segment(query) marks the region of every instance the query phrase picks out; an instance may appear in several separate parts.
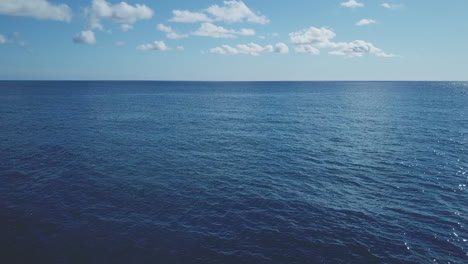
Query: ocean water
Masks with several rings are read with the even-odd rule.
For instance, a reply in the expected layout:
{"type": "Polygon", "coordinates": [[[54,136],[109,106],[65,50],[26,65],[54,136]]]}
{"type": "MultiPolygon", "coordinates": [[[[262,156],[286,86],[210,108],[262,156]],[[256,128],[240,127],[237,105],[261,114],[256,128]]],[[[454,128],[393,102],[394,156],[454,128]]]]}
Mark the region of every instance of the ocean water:
{"type": "Polygon", "coordinates": [[[301,263],[468,263],[468,83],[460,82],[28,82],[2,81],[0,85],[0,263],[301,263]]]}

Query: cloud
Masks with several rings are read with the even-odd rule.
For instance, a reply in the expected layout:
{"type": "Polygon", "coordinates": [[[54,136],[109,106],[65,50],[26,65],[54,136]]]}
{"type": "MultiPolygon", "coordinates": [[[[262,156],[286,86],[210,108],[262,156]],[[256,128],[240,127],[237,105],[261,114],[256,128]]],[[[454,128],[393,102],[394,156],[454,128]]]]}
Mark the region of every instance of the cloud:
{"type": "Polygon", "coordinates": [[[172,10],[174,17],[170,19],[171,22],[186,23],[210,22],[212,22],[212,21],[207,15],[203,13],[193,12],[185,10],[172,10]]]}
{"type": "Polygon", "coordinates": [[[3,15],[29,17],[37,19],[46,20],[52,20],[66,22],[70,22],[72,18],[72,14],[71,10],[69,6],[65,4],[52,4],[45,0],[0,0],[0,14],[3,15]]]}
{"type": "Polygon", "coordinates": [[[183,46],[177,46],[176,49],[180,51],[184,51],[185,50],[183,46]]]}
{"type": "Polygon", "coordinates": [[[166,37],[170,39],[180,39],[187,38],[188,36],[188,34],[179,34],[174,31],[171,27],[163,25],[164,24],[158,24],[156,28],[160,31],[166,33],[166,37]]]}
{"type": "Polygon", "coordinates": [[[274,48],[274,51],[278,53],[284,54],[289,53],[289,49],[287,45],[284,43],[277,43],[274,48]]]}
{"type": "Polygon", "coordinates": [[[258,14],[253,11],[242,1],[224,1],[222,6],[215,4],[200,12],[194,12],[186,10],[173,10],[173,18],[170,19],[171,22],[190,23],[207,22],[212,22],[217,21],[229,23],[235,23],[247,21],[248,22],[260,24],[266,24],[271,21],[264,15],[258,14]]]}
{"type": "Polygon", "coordinates": [[[0,34],[0,45],[5,44],[12,44],[24,49],[29,52],[32,52],[32,49],[29,48],[29,43],[23,40],[18,32],[13,32],[15,33],[12,33],[7,36],[0,34]]]}
{"type": "Polygon", "coordinates": [[[105,0],[93,0],[91,7],[86,9],[85,12],[88,18],[89,23],[91,28],[94,29],[104,30],[104,27],[100,21],[106,19],[118,24],[127,24],[127,26],[124,26],[120,29],[131,29],[128,27],[135,23],[139,20],[150,19],[154,14],[153,10],[145,5],[137,4],[133,6],[123,2],[113,5],[105,0]]]}
{"type": "Polygon", "coordinates": [[[315,55],[320,54],[320,50],[311,45],[306,45],[308,44],[304,45],[300,45],[294,49],[298,53],[303,53],[315,55]]]}
{"type": "Polygon", "coordinates": [[[73,39],[73,42],[79,44],[95,44],[96,42],[96,40],[94,32],[90,30],[85,30],[87,31],[82,31],[77,34],[73,39]]]}
{"type": "Polygon", "coordinates": [[[395,4],[383,3],[381,6],[387,9],[394,10],[400,9],[404,7],[404,5],[402,4],[395,4]]]}
{"type": "Polygon", "coordinates": [[[293,44],[302,45],[311,45],[317,48],[325,48],[332,47],[334,44],[330,41],[337,35],[333,31],[327,28],[323,27],[321,28],[312,27],[295,32],[289,34],[290,40],[293,44]]]}
{"type": "Polygon", "coordinates": [[[155,50],[156,51],[166,51],[171,49],[163,42],[165,41],[155,41],[152,43],[139,45],[137,48],[138,50],[145,51],[155,50]]]}
{"type": "Polygon", "coordinates": [[[129,24],[121,24],[120,27],[121,31],[126,32],[134,28],[133,27],[133,26],[129,24]]]}
{"type": "Polygon", "coordinates": [[[350,0],[346,2],[343,2],[342,1],[341,6],[349,8],[353,8],[362,7],[364,6],[364,4],[356,1],[357,0],[350,0]]]}
{"type": "Polygon", "coordinates": [[[320,54],[320,49],[335,49],[328,54],[350,57],[361,57],[366,54],[371,54],[382,57],[399,57],[398,55],[390,54],[384,52],[380,49],[376,47],[371,43],[360,40],[356,40],[352,42],[334,42],[333,40],[337,35],[330,29],[323,27],[321,28],[312,27],[298,31],[290,33],[289,36],[292,43],[296,45],[295,50],[298,53],[305,53],[315,55],[320,54]]]}
{"type": "Polygon", "coordinates": [[[362,19],[355,24],[357,26],[363,26],[371,24],[374,24],[378,21],[371,19],[362,19]]]}
{"type": "Polygon", "coordinates": [[[214,25],[215,24],[209,23],[203,23],[197,31],[190,33],[195,36],[199,36],[217,38],[235,38],[238,36],[252,36],[256,34],[254,30],[252,29],[242,29],[238,31],[227,29],[223,27],[214,25]]]}
{"type": "Polygon", "coordinates": [[[122,41],[119,41],[115,42],[115,45],[118,46],[124,46],[125,44],[126,43],[122,41]]]}
{"type": "Polygon", "coordinates": [[[334,51],[329,52],[329,54],[336,55],[344,56],[352,58],[353,57],[361,57],[366,54],[373,54],[380,57],[397,57],[397,55],[392,54],[388,54],[384,52],[380,49],[376,47],[371,43],[361,40],[356,40],[349,43],[339,43],[339,49],[334,51]]]}
{"type": "Polygon", "coordinates": [[[271,45],[262,46],[255,43],[250,43],[248,44],[240,44],[233,47],[229,45],[224,45],[210,49],[210,53],[221,55],[241,55],[239,54],[245,55],[258,56],[262,53],[272,53],[272,52],[285,54],[289,52],[289,49],[286,44],[282,43],[277,43],[275,46],[271,45]]]}
{"type": "Polygon", "coordinates": [[[257,14],[250,9],[243,1],[224,1],[224,6],[212,5],[205,11],[214,17],[216,21],[221,21],[229,23],[239,22],[243,22],[245,20],[252,23],[265,24],[269,23],[271,21],[265,16],[257,14]]]}

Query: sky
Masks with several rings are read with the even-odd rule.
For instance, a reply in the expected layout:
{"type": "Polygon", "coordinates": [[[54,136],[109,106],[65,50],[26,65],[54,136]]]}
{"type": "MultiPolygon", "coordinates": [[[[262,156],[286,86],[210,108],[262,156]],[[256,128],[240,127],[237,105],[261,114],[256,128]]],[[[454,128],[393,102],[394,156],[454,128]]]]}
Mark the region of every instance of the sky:
{"type": "Polygon", "coordinates": [[[468,1],[462,0],[246,0],[173,0],[169,1],[141,0],[116,1],[112,0],[0,0],[0,79],[5,80],[196,80],[219,81],[334,80],[468,80],[468,1]]]}

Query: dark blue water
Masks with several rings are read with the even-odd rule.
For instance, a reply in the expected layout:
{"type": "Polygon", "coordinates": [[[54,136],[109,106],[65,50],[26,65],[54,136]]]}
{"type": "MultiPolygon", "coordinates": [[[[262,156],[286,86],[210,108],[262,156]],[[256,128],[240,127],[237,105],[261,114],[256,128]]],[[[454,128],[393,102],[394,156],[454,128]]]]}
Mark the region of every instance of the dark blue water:
{"type": "Polygon", "coordinates": [[[362,263],[468,263],[468,83],[456,82],[252,82],[0,82],[0,263],[362,263]]]}

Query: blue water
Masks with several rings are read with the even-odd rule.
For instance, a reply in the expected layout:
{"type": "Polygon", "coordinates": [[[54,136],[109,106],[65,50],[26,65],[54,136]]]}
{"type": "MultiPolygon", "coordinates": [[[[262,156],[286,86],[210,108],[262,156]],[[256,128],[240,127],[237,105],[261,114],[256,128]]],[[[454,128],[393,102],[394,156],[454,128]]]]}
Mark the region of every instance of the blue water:
{"type": "Polygon", "coordinates": [[[468,83],[458,82],[93,82],[0,82],[0,263],[7,263],[379,263],[468,263],[468,83]]]}

